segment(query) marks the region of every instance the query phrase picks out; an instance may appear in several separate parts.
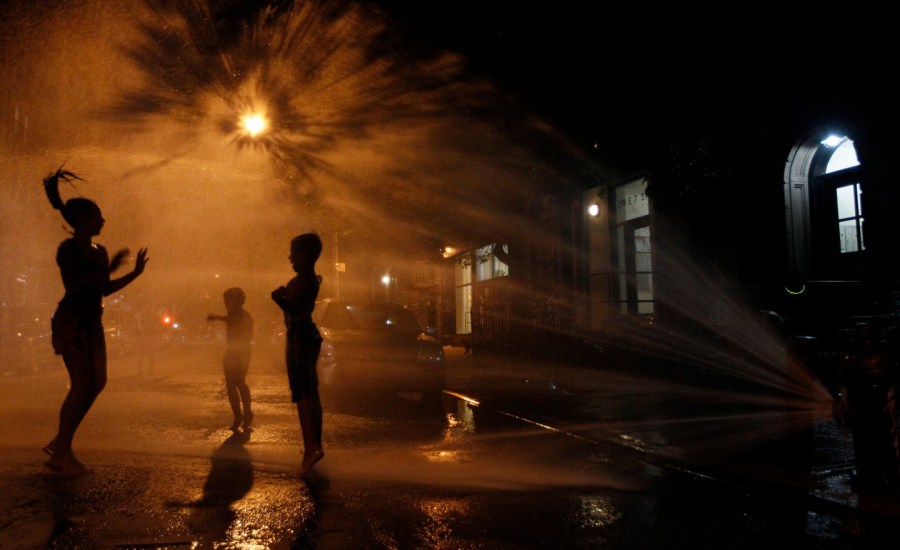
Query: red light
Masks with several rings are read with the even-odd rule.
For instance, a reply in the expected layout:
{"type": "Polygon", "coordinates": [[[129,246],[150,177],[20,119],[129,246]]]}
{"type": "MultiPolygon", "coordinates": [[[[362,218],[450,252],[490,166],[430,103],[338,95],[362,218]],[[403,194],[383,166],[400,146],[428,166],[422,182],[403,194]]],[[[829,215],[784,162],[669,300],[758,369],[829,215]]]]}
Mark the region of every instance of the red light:
{"type": "Polygon", "coordinates": [[[172,324],[172,319],[171,315],[167,314],[164,314],[161,319],[162,323],[167,326],[172,324]]]}

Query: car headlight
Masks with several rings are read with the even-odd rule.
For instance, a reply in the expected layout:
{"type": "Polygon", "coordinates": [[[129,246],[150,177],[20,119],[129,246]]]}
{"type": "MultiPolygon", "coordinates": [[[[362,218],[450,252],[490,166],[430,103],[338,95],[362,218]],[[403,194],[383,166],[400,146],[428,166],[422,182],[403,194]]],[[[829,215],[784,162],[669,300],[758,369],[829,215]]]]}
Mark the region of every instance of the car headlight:
{"type": "Polygon", "coordinates": [[[423,347],[418,350],[417,359],[418,362],[424,362],[435,363],[444,361],[444,352],[442,347],[423,347]]]}

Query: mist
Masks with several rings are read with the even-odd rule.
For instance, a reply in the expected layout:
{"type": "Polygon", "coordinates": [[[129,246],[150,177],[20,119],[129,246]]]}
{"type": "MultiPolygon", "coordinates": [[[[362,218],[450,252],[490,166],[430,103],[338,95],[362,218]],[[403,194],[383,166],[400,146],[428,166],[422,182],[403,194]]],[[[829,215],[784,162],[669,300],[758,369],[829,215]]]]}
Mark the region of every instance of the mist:
{"type": "MultiPolygon", "coordinates": [[[[487,83],[467,75],[465,59],[445,50],[418,55],[393,32],[390,21],[374,9],[353,3],[299,3],[277,8],[226,11],[227,3],[183,1],[116,2],[63,0],[43,3],[16,1],[4,3],[0,57],[5,84],[0,184],[7,198],[1,208],[3,276],[9,301],[39,304],[48,315],[63,292],[53,258],[57,245],[68,236],[64,221],[49,205],[39,182],[61,166],[85,179],[62,189],[63,200],[82,195],[98,202],[108,223],[97,240],[109,250],[149,248],[150,263],[142,280],[126,290],[129,299],[157,307],[185,300],[218,305],[222,289],[244,285],[250,305],[293,275],[287,260],[289,239],[304,231],[319,231],[325,242],[324,258],[329,259],[335,235],[342,235],[342,260],[351,266],[359,253],[368,265],[389,265],[433,253],[451,237],[455,246],[478,246],[502,234],[534,235],[528,207],[542,191],[563,181],[553,164],[534,151],[570,152],[567,144],[545,125],[507,107],[510,103],[487,83]],[[267,116],[271,130],[255,139],[242,130],[239,118],[249,111],[267,116]]],[[[327,268],[325,278],[324,294],[331,292],[327,268]]]]}
{"type": "MultiPolygon", "coordinates": [[[[325,277],[320,298],[336,295],[331,260],[348,265],[341,291],[360,296],[370,291],[377,272],[415,260],[438,260],[444,244],[462,250],[503,242],[519,253],[528,246],[558,250],[567,245],[535,219],[546,192],[580,184],[561,171],[581,162],[581,174],[594,183],[611,179],[544,122],[515,109],[515,101],[469,72],[466,59],[450,51],[419,51],[395,33],[390,20],[368,4],[349,2],[276,2],[277,7],[198,0],[58,0],[40,3],[17,0],[0,3],[0,108],[0,187],[5,195],[0,210],[0,298],[5,306],[21,308],[48,333],[49,318],[64,293],[54,255],[69,230],[45,197],[41,179],[63,167],[84,179],[61,189],[63,200],[82,195],[99,203],[107,223],[96,240],[110,251],[147,247],[150,260],[145,273],[121,293],[106,299],[107,311],[171,312],[192,336],[209,329],[206,314],[223,310],[222,291],[242,286],[259,328],[280,321],[268,293],[294,276],[288,260],[290,238],[307,231],[319,232],[325,245],[317,270],[325,277]],[[248,113],[264,116],[270,126],[260,135],[251,135],[241,121],[248,113]]],[[[598,347],[635,351],[650,370],[657,359],[689,366],[690,377],[669,373],[651,379],[604,371],[594,364],[561,382],[652,403],[640,418],[594,419],[565,428],[568,435],[648,449],[654,439],[667,441],[657,455],[708,461],[804,430],[831,418],[831,395],[808,371],[786,359],[784,343],[761,323],[759,313],[719,288],[722,281],[698,266],[689,246],[670,245],[656,255],[671,275],[672,286],[658,305],[685,320],[684,330],[654,331],[635,325],[613,329],[598,347]],[[707,329],[714,338],[696,336],[695,327],[707,329]]],[[[389,448],[377,456],[349,453],[329,468],[344,478],[506,488],[579,485],[631,488],[611,472],[553,472],[544,456],[483,459],[479,474],[389,448]]],[[[510,284],[509,292],[529,296],[535,292],[524,279],[510,284]]],[[[544,434],[545,425],[520,437],[544,434]]],[[[514,318],[525,327],[531,317],[514,318]]]]}

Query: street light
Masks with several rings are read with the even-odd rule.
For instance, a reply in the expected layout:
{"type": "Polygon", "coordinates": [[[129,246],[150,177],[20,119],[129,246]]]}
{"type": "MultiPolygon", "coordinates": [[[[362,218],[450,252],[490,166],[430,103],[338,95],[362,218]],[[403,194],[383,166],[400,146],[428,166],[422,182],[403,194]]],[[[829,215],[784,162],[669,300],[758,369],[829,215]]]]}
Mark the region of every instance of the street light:
{"type": "Polygon", "coordinates": [[[251,113],[241,117],[241,125],[244,131],[251,137],[255,137],[265,131],[268,125],[266,118],[262,115],[258,113],[251,113]]]}
{"type": "Polygon", "coordinates": [[[385,300],[388,301],[390,300],[390,289],[391,277],[388,273],[382,276],[381,281],[385,286],[385,300]]]}

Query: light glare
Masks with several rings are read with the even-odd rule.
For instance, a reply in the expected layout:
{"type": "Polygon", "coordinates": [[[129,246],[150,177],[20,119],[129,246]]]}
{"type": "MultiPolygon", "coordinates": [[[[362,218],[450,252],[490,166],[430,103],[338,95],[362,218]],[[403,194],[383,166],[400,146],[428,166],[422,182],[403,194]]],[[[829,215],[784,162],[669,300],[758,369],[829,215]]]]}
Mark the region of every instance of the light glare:
{"type": "Polygon", "coordinates": [[[834,147],[841,143],[844,139],[846,138],[834,135],[830,135],[825,139],[820,142],[829,147],[834,147]]]}
{"type": "Polygon", "coordinates": [[[264,116],[257,114],[251,114],[242,118],[242,123],[244,128],[251,137],[255,137],[264,131],[267,125],[264,116]]]}

